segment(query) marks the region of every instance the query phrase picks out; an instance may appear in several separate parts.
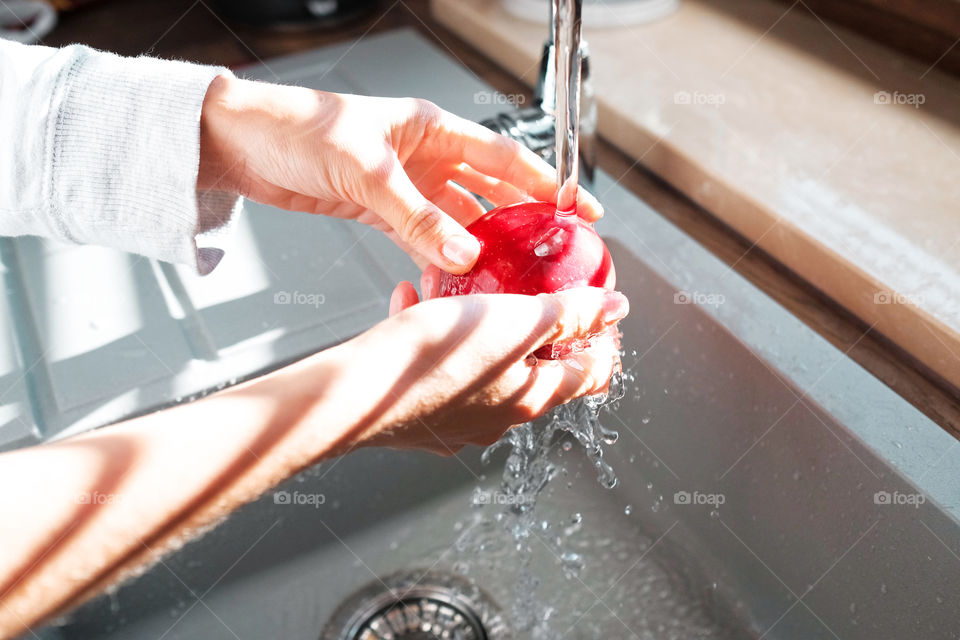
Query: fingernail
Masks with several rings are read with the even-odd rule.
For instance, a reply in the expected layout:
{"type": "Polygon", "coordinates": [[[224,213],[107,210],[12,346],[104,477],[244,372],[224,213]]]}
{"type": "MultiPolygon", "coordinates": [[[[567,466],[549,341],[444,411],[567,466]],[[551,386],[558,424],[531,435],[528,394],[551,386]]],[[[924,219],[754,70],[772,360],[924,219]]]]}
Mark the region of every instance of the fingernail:
{"type": "Polygon", "coordinates": [[[595,199],[591,198],[590,203],[597,219],[602,218],[604,214],[604,210],[601,204],[595,199]]]}
{"type": "Polygon", "coordinates": [[[581,191],[581,205],[586,205],[592,212],[596,219],[600,219],[604,215],[604,211],[603,207],[595,197],[588,193],[581,191]]]}
{"type": "Polygon", "coordinates": [[[478,256],[480,249],[478,241],[475,238],[460,235],[453,236],[446,240],[442,246],[441,252],[444,257],[455,264],[462,266],[470,265],[478,256]]]}
{"type": "Polygon", "coordinates": [[[610,324],[623,318],[629,313],[629,300],[619,292],[613,291],[605,293],[602,304],[603,320],[605,324],[610,324]]]}

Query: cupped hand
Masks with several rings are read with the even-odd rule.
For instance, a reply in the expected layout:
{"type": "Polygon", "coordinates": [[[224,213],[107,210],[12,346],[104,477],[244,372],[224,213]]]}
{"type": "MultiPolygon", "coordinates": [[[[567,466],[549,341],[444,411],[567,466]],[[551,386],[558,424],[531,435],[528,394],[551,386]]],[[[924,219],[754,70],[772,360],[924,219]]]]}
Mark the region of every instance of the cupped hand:
{"type": "Polygon", "coordinates": [[[583,395],[604,391],[620,359],[614,324],[628,313],[628,301],[622,294],[597,288],[583,288],[535,296],[495,294],[440,298],[419,303],[413,286],[406,281],[395,289],[391,306],[391,317],[348,343],[350,362],[370,364],[364,379],[368,394],[381,378],[392,382],[372,424],[357,441],[360,445],[428,450],[448,456],[467,444],[488,445],[496,440],[510,427],[536,418],[553,407],[583,395]],[[560,360],[538,360],[530,354],[546,343],[598,335],[589,349],[560,360]]]}
{"type": "MultiPolygon", "coordinates": [[[[260,202],[282,208],[358,220],[386,232],[423,268],[428,262],[451,273],[463,273],[472,266],[479,252],[479,244],[464,228],[485,213],[474,192],[498,206],[532,199],[555,202],[557,193],[553,168],[528,149],[473,122],[459,118],[424,100],[366,97],[246,81],[221,75],[209,86],[201,118],[201,152],[197,187],[235,192],[260,202]]],[[[579,190],[578,214],[592,221],[603,215],[599,203],[583,189],[579,190]]]]}

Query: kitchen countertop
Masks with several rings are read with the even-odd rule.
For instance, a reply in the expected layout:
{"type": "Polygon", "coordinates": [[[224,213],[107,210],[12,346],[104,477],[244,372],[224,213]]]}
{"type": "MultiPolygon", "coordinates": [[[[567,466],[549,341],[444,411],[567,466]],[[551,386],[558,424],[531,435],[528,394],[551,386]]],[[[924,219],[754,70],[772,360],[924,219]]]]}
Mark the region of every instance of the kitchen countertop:
{"type": "MultiPolygon", "coordinates": [[[[149,3],[103,3],[62,18],[60,27],[46,40],[51,46],[80,42],[130,55],[143,53],[237,66],[278,55],[293,53],[402,26],[412,26],[504,94],[527,91],[514,75],[494,63],[429,16],[428,0],[411,0],[390,5],[384,13],[352,25],[338,33],[311,31],[281,34],[221,23],[204,5],[183,0],[160,0],[149,3]],[[118,31],[114,26],[122,22],[130,26],[118,31]]],[[[874,332],[864,332],[868,327],[783,267],[758,247],[751,250],[751,243],[603,141],[599,146],[600,166],[674,223],[727,263],[729,267],[752,282],[951,433],[960,434],[960,413],[955,402],[955,389],[920,367],[908,356],[874,332]]]]}

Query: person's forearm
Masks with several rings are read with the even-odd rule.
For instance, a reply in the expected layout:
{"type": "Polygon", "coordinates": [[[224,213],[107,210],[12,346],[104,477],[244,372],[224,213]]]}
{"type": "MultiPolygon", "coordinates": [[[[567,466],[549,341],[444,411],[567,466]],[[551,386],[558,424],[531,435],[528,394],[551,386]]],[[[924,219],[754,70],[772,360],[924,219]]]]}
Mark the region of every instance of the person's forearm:
{"type": "Polygon", "coordinates": [[[355,396],[344,403],[342,393],[353,381],[340,373],[351,347],[348,343],[259,380],[189,404],[122,423],[63,441],[0,455],[0,549],[0,639],[20,634],[43,618],[79,602],[227,515],[230,511],[317,460],[344,452],[356,439],[364,413],[355,396]]]}
{"type": "Polygon", "coordinates": [[[262,378],[201,400],[62,441],[0,455],[0,640],[18,634],[47,617],[80,602],[225,517],[232,510],[320,459],[344,454],[356,446],[386,446],[427,450],[449,455],[467,444],[491,444],[511,425],[532,420],[553,406],[604,389],[618,361],[618,345],[600,335],[628,312],[628,302],[619,294],[592,287],[539,296],[497,295],[449,297],[419,303],[407,298],[403,309],[352,340],[262,378]],[[565,360],[539,360],[527,357],[544,344],[598,336],[598,344],[565,360]]]}
{"type": "MultiPolygon", "coordinates": [[[[421,331],[419,323],[397,322],[388,327],[383,323],[349,341],[256,380],[189,403],[58,442],[0,454],[0,574],[0,640],[16,635],[43,619],[78,604],[226,517],[230,512],[316,461],[342,454],[405,421],[413,407],[426,411],[431,399],[428,389],[413,384],[433,368],[451,348],[442,342],[431,350],[398,349],[371,367],[371,355],[381,356],[386,345],[412,345],[421,331]]],[[[457,305],[430,315],[437,335],[450,336],[461,318],[457,305]]],[[[382,435],[375,444],[394,444],[382,435]]]]}

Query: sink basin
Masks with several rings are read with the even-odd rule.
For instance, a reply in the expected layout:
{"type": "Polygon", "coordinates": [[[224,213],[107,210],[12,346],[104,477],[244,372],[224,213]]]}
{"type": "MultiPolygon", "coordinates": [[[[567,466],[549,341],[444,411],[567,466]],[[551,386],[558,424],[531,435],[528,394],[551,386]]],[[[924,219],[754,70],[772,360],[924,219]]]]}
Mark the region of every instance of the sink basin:
{"type": "MultiPolygon", "coordinates": [[[[538,587],[522,586],[555,638],[797,638],[955,638],[960,618],[960,540],[957,467],[960,453],[951,437],[602,172],[595,188],[608,213],[597,226],[609,245],[633,313],[622,323],[626,395],[601,421],[621,436],[604,451],[620,482],[612,489],[603,488],[579,446],[556,445],[549,454],[561,470],[539,498],[530,573],[522,572],[504,529],[492,527],[483,552],[462,549],[465,532],[507,507],[498,504],[474,505],[477,488],[496,497],[505,452],[496,452],[490,465],[481,465],[479,449],[465,449],[455,459],[385,450],[365,450],[312,468],[238,511],[219,526],[129,582],[37,633],[43,639],[319,638],[330,620],[343,618],[342,603],[401,572],[467,581],[518,639],[531,636],[517,612],[517,579],[537,578],[538,587]],[[552,542],[559,538],[560,551],[580,554],[584,567],[571,573],[552,542]]],[[[425,59],[442,71],[458,68],[410,31],[363,39],[351,55],[373,55],[407,74],[425,59]]],[[[310,57],[297,56],[268,64],[286,78],[311,77],[310,57]]]]}
{"type": "MultiPolygon", "coordinates": [[[[958,575],[956,515],[937,506],[931,496],[923,504],[884,504],[877,492],[907,496],[921,492],[816,399],[818,385],[805,391],[781,369],[748,346],[700,305],[671,303],[677,290],[622,242],[608,238],[634,311],[624,324],[626,394],[615,411],[604,414],[603,423],[620,431],[619,441],[605,452],[620,481],[613,490],[603,489],[578,445],[554,447],[551,455],[562,470],[545,491],[536,509],[549,528],[535,532],[534,574],[541,579],[537,601],[553,610],[551,628],[574,638],[621,637],[658,638],[852,638],[901,637],[950,638],[956,629],[958,575]],[[579,576],[567,578],[546,541],[556,535],[586,563],[579,576]],[[583,524],[567,537],[577,513],[583,524]]],[[[57,630],[60,638],[317,638],[337,606],[358,588],[399,570],[465,572],[506,612],[510,611],[517,571],[506,534],[494,535],[489,553],[461,553],[455,543],[476,518],[498,512],[500,505],[472,506],[475,489],[497,490],[503,454],[488,466],[480,465],[477,449],[449,459],[384,450],[359,452],[315,467],[234,514],[228,521],[122,588],[83,607],[57,630]]],[[[937,435],[936,428],[825,344],[773,312],[765,319],[782,322],[780,334],[808,344],[784,346],[796,367],[823,375],[823,388],[837,393],[840,379],[861,378],[864,396],[843,399],[878,420],[907,418],[914,438],[937,435]],[[814,370],[805,347],[813,347],[833,357],[831,371],[814,370]]],[[[777,311],[755,292],[754,314],[777,311]]],[[[936,455],[926,478],[937,476],[936,455]]]]}

